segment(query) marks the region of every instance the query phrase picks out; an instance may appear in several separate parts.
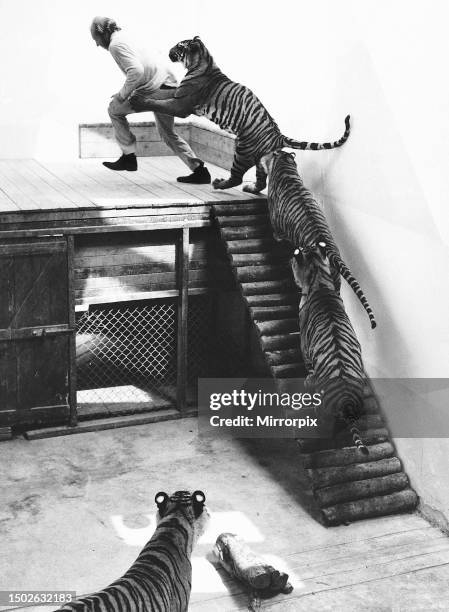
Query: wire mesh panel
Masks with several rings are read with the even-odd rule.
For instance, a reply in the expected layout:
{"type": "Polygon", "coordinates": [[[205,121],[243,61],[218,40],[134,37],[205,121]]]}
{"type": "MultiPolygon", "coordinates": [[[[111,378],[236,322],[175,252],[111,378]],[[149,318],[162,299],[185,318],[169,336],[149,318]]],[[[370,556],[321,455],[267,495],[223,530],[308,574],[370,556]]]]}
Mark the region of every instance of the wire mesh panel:
{"type": "Polygon", "coordinates": [[[176,385],[176,322],[177,310],[175,301],[153,301],[127,305],[116,305],[94,308],[83,314],[77,322],[77,354],[78,406],[97,404],[107,404],[118,409],[131,405],[135,409],[157,407],[173,398],[176,385]]]}

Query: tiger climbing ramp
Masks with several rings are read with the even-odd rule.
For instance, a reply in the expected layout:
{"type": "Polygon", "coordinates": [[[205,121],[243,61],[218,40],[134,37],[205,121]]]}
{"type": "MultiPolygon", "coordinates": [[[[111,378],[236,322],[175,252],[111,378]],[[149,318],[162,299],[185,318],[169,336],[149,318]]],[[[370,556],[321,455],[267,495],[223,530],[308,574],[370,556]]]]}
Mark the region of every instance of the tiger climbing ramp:
{"type": "MultiPolygon", "coordinates": [[[[298,310],[298,291],[294,284],[285,248],[274,239],[268,213],[267,200],[262,199],[241,203],[222,203],[212,205],[212,214],[225,247],[232,270],[256,333],[268,372],[280,388],[287,379],[306,377],[306,372],[300,349],[298,310]]],[[[418,498],[403,470],[376,397],[368,381],[365,389],[362,413],[358,425],[370,454],[364,456],[352,443],[351,434],[344,430],[331,439],[298,439],[304,467],[309,478],[310,486],[324,524],[331,526],[373,517],[412,511],[418,503],[418,498]]]]}

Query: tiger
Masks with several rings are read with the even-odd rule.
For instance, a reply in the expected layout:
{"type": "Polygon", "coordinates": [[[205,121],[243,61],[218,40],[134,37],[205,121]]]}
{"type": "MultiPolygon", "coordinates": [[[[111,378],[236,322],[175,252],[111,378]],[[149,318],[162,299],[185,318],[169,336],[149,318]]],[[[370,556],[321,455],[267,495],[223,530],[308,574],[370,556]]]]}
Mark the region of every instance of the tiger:
{"type": "Polygon", "coordinates": [[[370,454],[362,440],[357,424],[363,402],[363,390],[365,383],[365,376],[360,345],[340,297],[335,289],[325,242],[321,241],[295,249],[291,262],[295,283],[301,291],[299,310],[300,344],[307,372],[306,388],[319,389],[322,395],[323,407],[327,414],[335,417],[337,426],[343,423],[350,431],[354,445],[364,454],[370,454]]]}
{"type": "Polygon", "coordinates": [[[154,534],[144,547],[134,563],[123,576],[102,590],[65,605],[56,612],[122,612],[126,610],[130,612],[187,612],[191,589],[192,570],[190,557],[194,545],[205,530],[209,519],[209,513],[205,504],[205,494],[198,490],[193,493],[181,490],[170,495],[161,491],[154,497],[158,511],[156,517],[158,523],[154,534]]]}
{"type": "Polygon", "coordinates": [[[333,238],[324,213],[309,190],[305,187],[299,174],[295,160],[295,154],[280,150],[266,155],[260,160],[269,178],[269,183],[267,196],[270,220],[276,240],[285,241],[296,247],[304,247],[313,242],[323,241],[326,245],[326,252],[330,262],[333,281],[336,292],[340,291],[340,275],[348,282],[368,314],[372,328],[376,328],[376,321],[372,310],[359,284],[341,257],[339,250],[333,238]]]}
{"type": "Polygon", "coordinates": [[[214,179],[213,184],[214,189],[226,189],[242,184],[243,175],[256,164],[256,182],[244,186],[243,190],[252,193],[258,193],[266,187],[267,177],[259,161],[263,155],[286,146],[297,149],[308,150],[329,149],[342,146],[350,135],[350,116],[345,117],[345,132],[339,140],[325,143],[303,142],[284,136],[276,123],[261,102],[248,87],[230,80],[218,67],[204,44],[197,35],[194,38],[181,41],[170,49],[169,58],[174,62],[182,62],[187,71],[186,75],[174,93],[173,98],[162,100],[154,100],[147,94],[136,90],[129,100],[134,112],[153,111],[186,118],[190,114],[205,116],[226,131],[236,135],[235,150],[230,176],[226,179],[214,179]]]}

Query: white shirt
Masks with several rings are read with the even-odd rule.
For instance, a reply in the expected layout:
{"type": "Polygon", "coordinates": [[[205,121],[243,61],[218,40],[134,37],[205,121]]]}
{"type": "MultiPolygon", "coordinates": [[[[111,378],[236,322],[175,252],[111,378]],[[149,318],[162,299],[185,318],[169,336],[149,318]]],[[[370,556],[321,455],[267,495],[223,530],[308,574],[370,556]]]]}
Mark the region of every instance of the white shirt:
{"type": "Polygon", "coordinates": [[[127,99],[135,89],[144,90],[149,93],[153,92],[158,89],[164,84],[170,86],[178,86],[177,79],[173,71],[170,67],[168,57],[166,61],[159,53],[155,52],[151,53],[146,49],[141,48],[126,34],[121,30],[112,33],[110,44],[108,49],[121,70],[126,76],[125,82],[119,93],[123,99],[127,99]]]}

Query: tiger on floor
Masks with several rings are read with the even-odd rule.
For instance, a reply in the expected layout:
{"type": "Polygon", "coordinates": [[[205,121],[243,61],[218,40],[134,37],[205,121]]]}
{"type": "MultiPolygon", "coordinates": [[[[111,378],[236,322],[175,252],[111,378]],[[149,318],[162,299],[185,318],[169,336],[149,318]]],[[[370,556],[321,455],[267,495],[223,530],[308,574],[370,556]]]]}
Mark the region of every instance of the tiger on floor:
{"type": "Polygon", "coordinates": [[[209,519],[209,513],[205,504],[205,494],[198,490],[191,494],[189,491],[177,491],[170,496],[160,491],[155,497],[158,524],[154,533],[133,564],[123,576],[102,590],[67,604],[56,612],[186,612],[190,598],[192,577],[191,554],[195,543],[205,530],[209,519]]]}

